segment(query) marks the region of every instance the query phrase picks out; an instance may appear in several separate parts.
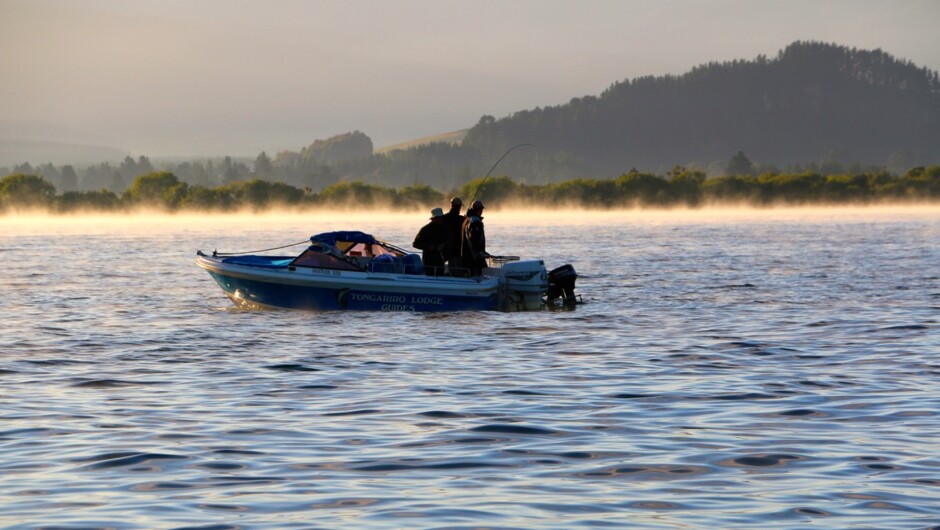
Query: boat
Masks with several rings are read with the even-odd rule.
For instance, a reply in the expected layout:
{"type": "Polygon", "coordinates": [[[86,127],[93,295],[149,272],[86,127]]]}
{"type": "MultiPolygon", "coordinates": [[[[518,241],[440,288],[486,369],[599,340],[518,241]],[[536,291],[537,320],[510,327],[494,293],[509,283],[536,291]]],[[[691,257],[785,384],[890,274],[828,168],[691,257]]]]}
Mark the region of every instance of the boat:
{"type": "Polygon", "coordinates": [[[360,231],[335,231],[317,234],[302,242],[307,248],[297,256],[251,254],[224,254],[214,251],[210,255],[197,250],[196,264],[207,271],[237,307],[243,308],[333,310],[411,311],[431,312],[473,310],[522,311],[577,304],[581,299],[574,292],[577,275],[571,264],[547,272],[543,260],[522,260],[514,256],[493,256],[479,277],[469,277],[469,271],[444,269],[439,275],[427,275],[420,256],[360,231]]]}

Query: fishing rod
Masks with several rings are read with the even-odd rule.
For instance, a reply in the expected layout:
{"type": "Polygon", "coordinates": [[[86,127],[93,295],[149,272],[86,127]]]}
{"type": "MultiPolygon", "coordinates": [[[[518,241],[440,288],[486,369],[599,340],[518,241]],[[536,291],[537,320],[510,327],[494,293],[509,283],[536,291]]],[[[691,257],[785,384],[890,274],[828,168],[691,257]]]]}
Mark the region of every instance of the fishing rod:
{"type": "Polygon", "coordinates": [[[507,156],[513,151],[521,147],[529,146],[530,147],[535,147],[535,144],[523,143],[514,146],[508,150],[499,158],[486,175],[481,182],[477,187],[469,203],[471,206],[475,198],[491,174],[502,160],[507,156]]]}

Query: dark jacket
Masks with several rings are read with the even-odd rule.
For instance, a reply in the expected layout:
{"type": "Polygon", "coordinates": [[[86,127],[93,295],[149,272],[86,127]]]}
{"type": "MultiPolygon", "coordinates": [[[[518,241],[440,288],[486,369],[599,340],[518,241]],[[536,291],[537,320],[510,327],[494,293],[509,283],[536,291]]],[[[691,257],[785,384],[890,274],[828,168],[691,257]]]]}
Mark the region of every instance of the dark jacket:
{"type": "Polygon", "coordinates": [[[455,260],[461,256],[461,248],[463,224],[465,217],[459,213],[459,209],[453,209],[444,215],[444,222],[447,227],[448,233],[448,237],[444,251],[444,258],[449,262],[455,260]]]}
{"type": "Polygon", "coordinates": [[[442,222],[431,221],[420,229],[411,246],[423,250],[422,259],[428,274],[435,275],[443,273],[444,260],[442,253],[448,237],[447,226],[442,222]],[[430,266],[436,269],[427,270],[430,266]]]}
{"type": "Polygon", "coordinates": [[[485,231],[482,217],[467,215],[464,221],[462,232],[462,252],[461,254],[464,267],[470,269],[471,276],[479,276],[486,265],[486,257],[488,256],[485,246],[485,231]]]}

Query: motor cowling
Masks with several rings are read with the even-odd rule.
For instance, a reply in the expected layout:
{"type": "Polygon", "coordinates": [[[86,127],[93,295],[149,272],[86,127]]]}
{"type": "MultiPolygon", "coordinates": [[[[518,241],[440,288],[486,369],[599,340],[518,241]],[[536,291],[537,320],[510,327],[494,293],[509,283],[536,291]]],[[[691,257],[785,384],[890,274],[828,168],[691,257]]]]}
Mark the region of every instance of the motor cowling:
{"type": "Polygon", "coordinates": [[[548,279],[549,285],[545,295],[548,302],[552,302],[560,298],[564,304],[573,304],[577,303],[577,298],[575,294],[575,284],[578,276],[573,266],[569,264],[567,264],[554,269],[548,273],[548,279]]]}
{"type": "Polygon", "coordinates": [[[548,283],[546,271],[544,264],[541,260],[522,260],[503,264],[499,270],[501,289],[501,307],[506,310],[535,310],[542,307],[542,298],[548,287],[548,283]]]}

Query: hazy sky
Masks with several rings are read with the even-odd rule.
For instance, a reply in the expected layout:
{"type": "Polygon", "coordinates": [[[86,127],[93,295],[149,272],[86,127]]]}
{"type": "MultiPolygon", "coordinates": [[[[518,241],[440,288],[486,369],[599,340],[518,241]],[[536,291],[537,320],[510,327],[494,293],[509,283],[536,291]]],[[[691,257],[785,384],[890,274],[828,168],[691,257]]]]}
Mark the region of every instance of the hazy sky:
{"type": "Polygon", "coordinates": [[[0,124],[33,137],[68,137],[127,149],[135,155],[249,155],[299,147],[339,133],[360,130],[372,137],[376,147],[471,126],[485,113],[500,117],[517,110],[564,103],[574,97],[596,95],[616,81],[645,75],[680,74],[705,61],[772,56],[794,40],[819,40],[863,48],[878,48],[932,69],[940,69],[940,0],[578,0],[451,1],[447,0],[283,0],[279,1],[217,0],[0,0],[0,124]]]}

